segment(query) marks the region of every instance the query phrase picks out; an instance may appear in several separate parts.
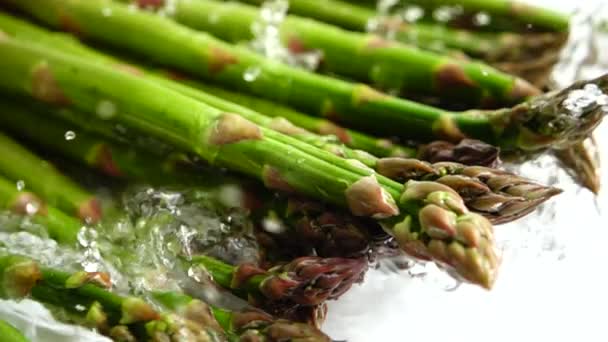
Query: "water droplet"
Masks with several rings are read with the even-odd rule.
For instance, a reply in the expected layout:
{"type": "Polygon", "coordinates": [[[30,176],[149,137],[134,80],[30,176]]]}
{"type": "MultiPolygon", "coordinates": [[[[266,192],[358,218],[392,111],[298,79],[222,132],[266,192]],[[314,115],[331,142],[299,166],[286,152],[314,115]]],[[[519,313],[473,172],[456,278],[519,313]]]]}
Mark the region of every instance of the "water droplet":
{"type": "Polygon", "coordinates": [[[255,67],[250,67],[247,69],[246,70],[243,76],[244,80],[248,82],[252,82],[256,80],[259,75],[260,75],[261,71],[260,67],[254,66],[255,67]]]}
{"type": "Polygon", "coordinates": [[[86,306],[85,306],[81,304],[76,304],[74,307],[75,310],[80,312],[84,312],[86,310],[86,306]]]}
{"type": "Polygon", "coordinates": [[[38,211],[40,207],[40,205],[36,202],[31,202],[26,204],[25,209],[26,213],[31,216],[36,214],[38,211]]]}
{"type": "Polygon", "coordinates": [[[70,141],[75,139],[76,137],[76,133],[70,130],[71,131],[66,131],[64,136],[65,138],[65,140],[70,141]]]}
{"type": "Polygon", "coordinates": [[[104,17],[108,17],[112,15],[112,8],[106,7],[102,9],[102,14],[104,17]]]}
{"type": "Polygon", "coordinates": [[[479,12],[474,16],[473,21],[476,26],[486,26],[490,24],[491,20],[491,16],[486,12],[479,12]]]}
{"type": "Polygon", "coordinates": [[[23,191],[25,188],[25,182],[22,180],[18,180],[16,183],[16,187],[18,191],[23,191]]]}
{"type": "Polygon", "coordinates": [[[262,222],[262,225],[263,229],[270,233],[277,234],[284,232],[286,228],[281,220],[275,217],[265,217],[262,222]]]}
{"type": "Polygon", "coordinates": [[[425,12],[424,11],[421,7],[417,6],[408,6],[403,10],[402,15],[403,19],[408,22],[413,23],[417,21],[423,17],[425,12]]]}
{"type": "Polygon", "coordinates": [[[104,120],[110,119],[116,115],[117,110],[116,105],[112,102],[108,100],[102,100],[100,101],[99,101],[96,108],[96,112],[99,118],[100,118],[104,120]]]}

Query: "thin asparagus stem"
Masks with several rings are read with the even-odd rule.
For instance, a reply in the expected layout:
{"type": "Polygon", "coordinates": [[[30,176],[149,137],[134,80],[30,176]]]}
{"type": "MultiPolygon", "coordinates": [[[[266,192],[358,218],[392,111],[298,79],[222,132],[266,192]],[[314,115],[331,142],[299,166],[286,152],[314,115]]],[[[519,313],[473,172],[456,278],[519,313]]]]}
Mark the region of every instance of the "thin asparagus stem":
{"type": "Polygon", "coordinates": [[[50,237],[61,243],[70,244],[76,243],[77,239],[77,235],[81,227],[81,223],[76,219],[45,203],[34,194],[30,192],[19,190],[14,183],[0,176],[0,208],[5,208],[16,214],[28,216],[36,223],[40,224],[46,228],[50,237]]]}
{"type": "MultiPolygon", "coordinates": [[[[3,0],[25,11],[52,26],[72,31],[83,36],[137,53],[163,65],[175,67],[248,93],[290,105],[312,115],[324,116],[385,135],[393,135],[406,138],[427,140],[442,139],[459,140],[467,136],[498,145],[505,150],[519,149],[535,150],[573,143],[596,125],[604,115],[600,105],[590,107],[569,124],[556,126],[551,124],[564,113],[569,117],[575,117],[561,105],[561,97],[544,96],[513,108],[495,111],[483,112],[478,111],[454,113],[381,94],[364,85],[358,85],[311,73],[280,64],[244,50],[224,43],[204,33],[192,30],[156,15],[139,11],[118,3],[96,0],[84,2],[65,0],[49,0],[42,3],[30,0],[20,1],[3,0]],[[259,71],[259,76],[252,82],[248,82],[242,77],[251,67],[259,71]],[[104,11],[111,11],[114,15],[102,16],[104,11]],[[550,106],[552,111],[544,110],[550,106]]],[[[598,83],[600,88],[604,90],[602,78],[587,83],[598,83]]],[[[579,88],[585,85],[579,83],[567,91],[579,88]]]]}
{"type": "Polygon", "coordinates": [[[79,218],[88,223],[96,223],[101,217],[101,206],[95,196],[59,172],[49,163],[30,152],[11,138],[0,132],[0,168],[0,173],[14,181],[22,181],[25,188],[40,194],[46,202],[79,218]],[[39,176],[44,173],[44,177],[39,176]]]}

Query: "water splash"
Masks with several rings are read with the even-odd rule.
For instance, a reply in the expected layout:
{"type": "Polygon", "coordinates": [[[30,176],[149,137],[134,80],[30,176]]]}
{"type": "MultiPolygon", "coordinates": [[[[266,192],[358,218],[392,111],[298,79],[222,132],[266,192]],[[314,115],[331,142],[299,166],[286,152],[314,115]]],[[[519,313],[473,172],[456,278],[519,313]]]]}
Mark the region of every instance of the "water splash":
{"type": "MultiPolygon", "coordinates": [[[[252,24],[251,30],[254,38],[251,41],[249,45],[251,49],[273,60],[279,61],[289,65],[309,70],[316,70],[320,64],[322,53],[315,50],[297,51],[288,48],[282,43],[280,32],[280,27],[286,17],[289,5],[288,0],[270,0],[263,3],[260,10],[260,15],[257,21],[252,24]]],[[[245,73],[244,78],[250,82],[255,80],[256,76],[253,69],[245,73]]]]}

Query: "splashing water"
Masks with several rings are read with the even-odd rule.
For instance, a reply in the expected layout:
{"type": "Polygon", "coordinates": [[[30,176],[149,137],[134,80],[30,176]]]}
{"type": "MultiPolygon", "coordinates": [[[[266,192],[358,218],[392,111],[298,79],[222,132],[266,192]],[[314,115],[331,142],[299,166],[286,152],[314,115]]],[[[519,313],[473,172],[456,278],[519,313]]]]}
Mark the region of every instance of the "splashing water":
{"type": "MultiPolygon", "coordinates": [[[[260,10],[260,15],[258,20],[252,24],[251,30],[254,37],[249,45],[251,49],[271,59],[282,62],[289,65],[309,70],[316,70],[320,63],[322,57],[322,53],[314,50],[306,51],[292,51],[284,46],[281,40],[280,31],[280,27],[286,16],[290,3],[286,0],[271,0],[263,3],[260,10]]],[[[254,68],[245,72],[244,79],[250,82],[254,80],[259,74],[254,68]]]]}

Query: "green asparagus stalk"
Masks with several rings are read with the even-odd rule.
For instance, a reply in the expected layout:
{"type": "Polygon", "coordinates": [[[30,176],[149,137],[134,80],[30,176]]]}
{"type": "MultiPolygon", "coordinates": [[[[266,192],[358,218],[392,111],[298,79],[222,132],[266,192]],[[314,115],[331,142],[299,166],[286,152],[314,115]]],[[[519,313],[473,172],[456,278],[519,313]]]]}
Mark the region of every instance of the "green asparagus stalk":
{"type": "MultiPolygon", "coordinates": [[[[529,213],[542,203],[561,192],[559,189],[542,186],[534,182],[510,173],[489,168],[467,167],[458,163],[443,163],[431,164],[412,159],[396,158],[383,158],[375,162],[374,166],[379,174],[403,182],[410,180],[428,180],[437,181],[450,187],[463,197],[468,208],[474,212],[484,215],[496,224],[509,222],[529,213]]],[[[79,132],[79,145],[67,144],[59,138],[70,127],[55,120],[48,119],[49,116],[58,116],[52,109],[36,106],[28,111],[20,106],[0,98],[0,102],[7,111],[21,114],[0,118],[0,123],[18,133],[25,134],[29,139],[36,140],[63,152],[74,159],[99,169],[114,177],[123,175],[137,179],[152,179],[148,175],[152,169],[157,169],[158,157],[150,156],[116,145],[110,144],[98,138],[79,132]]],[[[327,218],[324,210],[307,212],[314,213],[311,218],[304,209],[293,212],[293,206],[278,210],[281,218],[287,219],[292,225],[311,224],[327,218]],[[302,213],[304,220],[300,220],[302,213]]],[[[193,178],[189,175],[180,176],[181,172],[175,172],[174,160],[169,159],[167,163],[161,164],[161,173],[155,172],[156,178],[193,178]]],[[[352,238],[351,242],[362,241],[361,229],[347,229],[335,231],[352,238]]],[[[87,124],[103,134],[112,138],[111,129],[102,123],[80,122],[81,125],[87,124]]],[[[347,219],[340,227],[350,228],[351,221],[347,219]]],[[[69,111],[63,110],[60,115],[66,116],[69,111]]],[[[72,112],[72,118],[83,117],[72,112]]],[[[362,247],[362,243],[354,243],[358,247],[362,247]]],[[[217,175],[202,178],[217,178],[217,175]]],[[[325,243],[316,243],[318,247],[325,243]]],[[[311,207],[304,205],[303,209],[311,207]]]]}
{"type": "Polygon", "coordinates": [[[0,208],[5,208],[16,214],[29,216],[35,222],[40,224],[46,228],[50,237],[61,243],[68,244],[74,244],[77,240],[77,235],[81,227],[81,223],[77,220],[55,208],[47,205],[34,194],[30,192],[23,191],[18,189],[14,183],[0,176],[0,208]]]}
{"type": "MultiPolygon", "coordinates": [[[[236,311],[230,311],[218,308],[210,308],[215,319],[230,336],[234,336],[236,340],[243,341],[286,341],[303,342],[310,341],[329,342],[330,340],[327,336],[317,329],[309,325],[300,323],[296,323],[281,319],[277,320],[265,313],[260,311],[246,310],[238,312],[236,311]]],[[[173,292],[158,292],[153,294],[155,300],[168,309],[179,312],[185,307],[196,306],[202,308],[207,305],[186,295],[173,292]]]]}
{"type": "MultiPolygon", "coordinates": [[[[412,179],[422,179],[439,178],[457,191],[461,196],[465,197],[466,204],[475,211],[483,214],[496,223],[504,223],[518,218],[529,213],[537,206],[561,191],[556,189],[543,187],[523,178],[501,172],[494,173],[493,170],[487,169],[483,173],[487,184],[482,183],[478,178],[472,179],[468,178],[459,171],[465,169],[460,165],[455,164],[448,167],[441,165],[436,170],[430,165],[411,160],[393,158],[389,159],[377,159],[372,156],[364,156],[356,158],[361,155],[347,149],[342,149],[340,155],[355,158],[374,168],[381,174],[400,181],[406,181],[412,179]],[[495,178],[503,179],[499,188],[492,189],[486,185],[496,183],[495,178]],[[534,187],[535,191],[521,192],[522,188],[530,189],[534,187]],[[451,172],[458,172],[457,177],[453,174],[445,174],[451,172]],[[494,177],[487,177],[490,173],[494,177]]],[[[241,107],[188,87],[180,85],[162,78],[154,77],[156,82],[226,111],[237,113],[254,122],[272,128],[276,128],[272,120],[246,108],[241,107]]],[[[72,49],[92,59],[104,61],[106,56],[101,55],[97,59],[95,52],[91,50],[87,50],[83,47],[69,45],[67,49],[72,49]]],[[[9,23],[8,27],[12,28],[11,33],[18,36],[18,31],[14,27],[19,25],[9,23]]],[[[467,157],[474,157],[477,153],[471,149],[467,149],[467,157]]],[[[206,90],[206,87],[192,81],[188,83],[206,90]]],[[[452,158],[458,152],[458,148],[454,148],[452,158]]],[[[295,136],[302,137],[302,133],[298,131],[295,136]]],[[[307,141],[317,138],[311,135],[307,141]]],[[[426,147],[426,153],[434,149],[426,147]]],[[[43,34],[38,32],[39,41],[43,34]]],[[[449,160],[447,155],[441,160],[449,160]]]]}
{"type": "MultiPolygon", "coordinates": [[[[437,161],[454,161],[478,165],[491,165],[498,159],[498,150],[492,146],[485,145],[480,142],[464,141],[455,146],[448,144],[436,144],[424,145],[417,150],[394,145],[388,140],[371,138],[354,131],[349,131],[327,121],[313,118],[296,112],[288,108],[266,101],[228,92],[193,81],[185,81],[180,77],[189,87],[177,84],[153,74],[154,81],[221,109],[239,114],[256,123],[285,133],[341,156],[359,161],[370,167],[375,167],[377,159],[367,153],[342,146],[327,137],[320,137],[292,126],[289,121],[296,118],[296,124],[301,123],[308,124],[303,128],[312,127],[319,131],[324,135],[329,134],[337,135],[347,145],[360,145],[366,152],[405,156],[408,152],[412,156],[418,153],[437,161]],[[265,112],[277,118],[273,120],[261,114],[233,104],[226,102],[239,96],[244,97],[243,102],[252,102],[265,112]],[[212,94],[225,99],[224,101],[208,94],[208,87],[212,94]],[[192,88],[200,89],[205,92],[198,91],[192,88]]],[[[98,52],[80,44],[71,38],[61,39],[61,34],[56,33],[52,34],[35,26],[12,17],[0,14],[0,28],[12,36],[49,47],[58,48],[90,59],[109,64],[143,74],[144,71],[98,52]]],[[[168,73],[171,77],[176,78],[174,73],[168,73]]]]}
{"type": "Polygon", "coordinates": [[[378,138],[353,130],[338,125],[328,120],[320,118],[312,117],[283,105],[245,94],[224,89],[219,87],[188,79],[184,75],[179,75],[173,72],[169,72],[165,74],[179,82],[226,100],[254,110],[267,116],[283,118],[308,131],[325,136],[328,135],[333,135],[342,143],[351,148],[365,151],[377,157],[404,157],[415,158],[419,152],[414,148],[395,144],[389,140],[378,138]]]}
{"type": "Polygon", "coordinates": [[[481,13],[485,13],[491,16],[491,22],[489,26],[497,29],[528,30],[532,29],[562,32],[567,31],[569,27],[569,18],[568,16],[552,10],[531,5],[523,2],[510,0],[407,0],[407,4],[413,4],[429,10],[434,10],[441,7],[450,6],[458,6],[462,8],[465,15],[481,13]]]}
{"type": "Polygon", "coordinates": [[[4,134],[0,133],[0,169],[0,173],[15,181],[22,181],[25,187],[39,194],[49,203],[68,213],[76,216],[88,223],[95,223],[101,218],[101,205],[94,196],[60,173],[50,164],[32,153],[4,134]]]}
{"type": "MultiPolygon", "coordinates": [[[[417,22],[409,23],[397,15],[378,15],[377,11],[371,8],[341,0],[291,0],[289,4],[290,13],[319,20],[355,31],[373,32],[393,40],[414,45],[425,50],[456,57],[472,57],[480,59],[502,71],[519,76],[538,86],[544,85],[551,67],[557,62],[560,50],[567,37],[567,32],[520,33],[504,32],[480,32],[476,30],[463,30],[445,26],[439,23],[417,22]]],[[[260,5],[264,0],[246,0],[245,2],[260,5]]]]}
{"type": "Polygon", "coordinates": [[[29,340],[17,329],[5,321],[0,319],[0,336],[2,336],[3,341],[8,342],[29,342],[29,340]]]}
{"type": "MultiPolygon", "coordinates": [[[[309,255],[313,249],[319,256],[337,256],[348,257],[365,255],[370,249],[370,235],[367,228],[375,223],[356,219],[338,209],[294,197],[280,198],[241,179],[205,169],[180,167],[176,162],[187,162],[176,158],[161,162],[168,157],[135,149],[124,144],[112,142],[84,130],[74,129],[78,137],[78,144],[72,144],[60,139],[69,125],[51,117],[57,116],[57,112],[45,106],[40,106],[29,104],[17,104],[0,97],[0,104],[10,116],[0,116],[0,124],[7,129],[37,143],[47,149],[94,168],[109,176],[166,183],[172,179],[194,184],[198,187],[204,187],[214,191],[227,184],[236,184],[244,193],[241,205],[251,211],[253,217],[260,226],[271,218],[286,228],[284,232],[275,234],[267,233],[261,228],[261,242],[274,251],[290,249],[288,255],[295,256],[309,255]]],[[[93,120],[90,124],[97,129],[105,126],[93,120]]],[[[14,185],[6,188],[12,191],[17,191],[14,185]]],[[[105,132],[107,137],[112,138],[112,132],[105,132]]]]}
{"type": "MultiPolygon", "coordinates": [[[[496,166],[499,155],[499,149],[482,142],[469,139],[464,139],[457,145],[442,141],[421,145],[416,148],[394,144],[390,140],[373,137],[363,133],[340,126],[328,120],[309,116],[294,110],[286,106],[248,95],[231,91],[225,89],[188,79],[183,76],[172,73],[167,73],[168,76],[193,88],[199,89],[205,92],[252,109],[267,116],[284,118],[298,126],[307,130],[324,136],[331,135],[336,137],[342,143],[351,148],[365,151],[379,158],[391,157],[414,158],[420,158],[430,162],[449,161],[462,163],[470,165],[496,166]]],[[[353,152],[346,154],[355,158],[359,153],[353,152]]],[[[375,161],[367,165],[375,167],[375,161]]]]}
{"type": "MultiPolygon", "coordinates": [[[[468,55],[483,59],[498,60],[497,56],[524,50],[528,48],[541,51],[537,49],[548,44],[552,45],[559,36],[553,33],[529,34],[516,34],[508,32],[490,33],[485,33],[474,31],[459,30],[441,25],[424,22],[409,23],[394,16],[379,16],[377,11],[368,7],[342,0],[289,0],[289,12],[295,15],[312,18],[350,30],[364,32],[370,30],[377,32],[386,32],[393,35],[392,39],[405,43],[412,44],[430,50],[437,50],[437,52],[445,52],[444,47],[464,52],[468,55]]],[[[240,1],[258,5],[263,4],[264,0],[242,0],[240,1]]]]}
{"type": "MultiPolygon", "coordinates": [[[[384,40],[375,35],[350,32],[324,23],[288,15],[279,27],[282,43],[295,53],[310,50],[319,50],[322,54],[322,66],[325,71],[371,83],[378,88],[391,91],[396,90],[406,94],[410,92],[436,95],[442,97],[478,105],[483,96],[485,101],[500,104],[516,104],[531,96],[537,95],[541,92],[522,80],[502,73],[487,65],[453,59],[415,48],[384,40]]],[[[235,43],[255,38],[251,28],[259,21],[259,12],[257,8],[243,4],[210,0],[195,0],[183,1],[177,0],[175,4],[175,12],[172,18],[187,26],[210,33],[222,39],[235,43]],[[212,20],[204,13],[214,13],[212,20]]]]}
{"type": "MultiPolygon", "coordinates": [[[[261,97],[288,104],[310,114],[328,117],[384,134],[424,140],[441,139],[459,140],[467,135],[500,146],[505,150],[536,150],[573,143],[593,129],[603,116],[600,105],[589,106],[574,120],[562,120],[560,115],[566,113],[566,119],[574,116],[561,105],[569,91],[582,87],[585,83],[578,83],[561,93],[542,96],[513,108],[487,112],[477,111],[454,113],[381,94],[363,85],[358,85],[311,73],[268,60],[258,55],[224,43],[207,34],[189,29],[159,16],[134,10],[130,7],[112,2],[97,0],[88,1],[50,0],[44,2],[3,0],[31,14],[48,24],[143,55],[158,63],[175,67],[261,97]],[[257,78],[251,82],[244,80],[243,75],[252,68],[259,71],[257,78]],[[557,117],[566,124],[554,125],[557,117]],[[112,13],[108,17],[102,13],[112,13]]],[[[603,80],[591,80],[603,87],[603,80]]]]}
{"type": "Polygon", "coordinates": [[[397,184],[385,178],[371,174],[365,176],[340,166],[345,160],[328,153],[273,131],[260,127],[237,115],[224,112],[176,92],[140,78],[136,75],[42,48],[6,37],[0,44],[0,51],[4,57],[0,62],[0,68],[6,71],[0,82],[0,88],[6,91],[29,96],[57,105],[69,105],[91,113],[95,111],[100,100],[110,101],[119,109],[112,119],[123,124],[138,128],[179,148],[196,154],[210,163],[261,178],[268,188],[301,193],[349,208],[354,215],[371,217],[382,220],[385,229],[396,235],[405,250],[420,255],[427,250],[427,243],[422,240],[428,233],[428,243],[433,241],[456,246],[452,254],[439,255],[439,259],[427,254],[429,260],[439,260],[453,268],[466,279],[489,288],[493,282],[498,264],[493,245],[492,225],[480,216],[468,212],[459,195],[446,186],[431,182],[409,182],[402,186],[383,186],[379,184],[397,184]],[[31,86],[23,89],[24,80],[28,80],[31,86]],[[475,231],[474,235],[466,235],[463,231],[475,231]],[[476,236],[470,240],[464,236],[476,236]]]}
{"type": "Polygon", "coordinates": [[[259,298],[274,301],[283,301],[288,300],[303,305],[317,305],[327,300],[336,299],[349,289],[353,283],[359,281],[367,268],[367,262],[364,258],[356,259],[305,257],[298,258],[284,265],[276,266],[267,271],[250,264],[244,264],[236,267],[206,256],[197,256],[192,258],[192,264],[203,267],[219,285],[232,290],[236,293],[246,298],[259,298]]]}
{"type": "Polygon", "coordinates": [[[84,313],[87,323],[101,332],[119,340],[133,340],[137,337],[155,341],[223,341],[223,334],[216,322],[198,321],[195,312],[185,312],[183,316],[158,311],[140,298],[120,296],[109,291],[112,282],[107,274],[95,272],[89,273],[82,271],[71,274],[55,269],[44,267],[28,257],[16,255],[0,256],[0,278],[2,282],[0,294],[4,298],[13,298],[17,299],[30,295],[37,300],[62,307],[72,311],[84,308],[84,313]]]}

